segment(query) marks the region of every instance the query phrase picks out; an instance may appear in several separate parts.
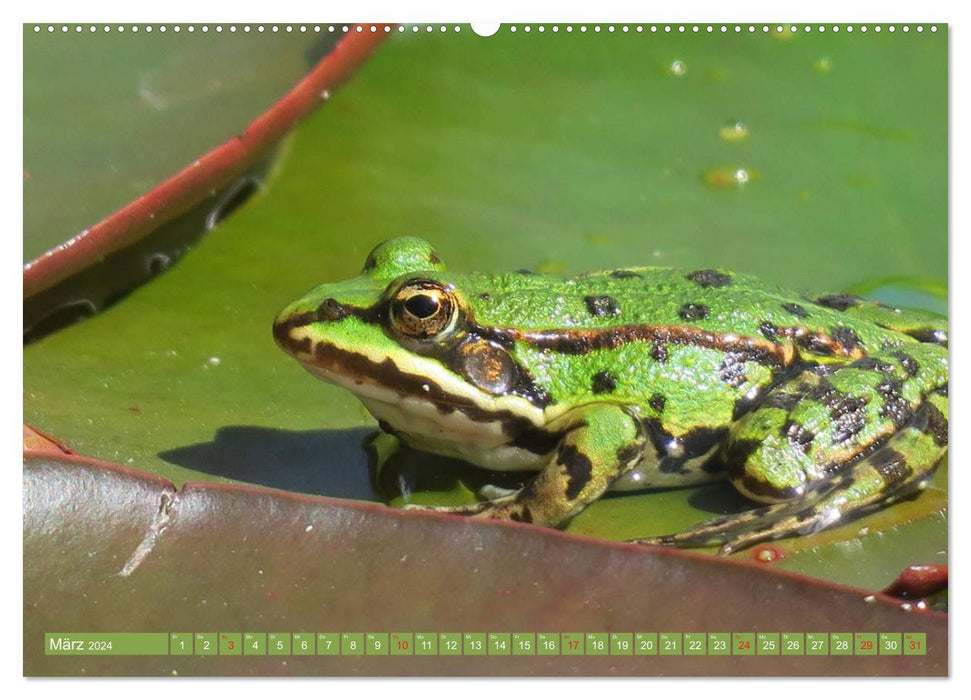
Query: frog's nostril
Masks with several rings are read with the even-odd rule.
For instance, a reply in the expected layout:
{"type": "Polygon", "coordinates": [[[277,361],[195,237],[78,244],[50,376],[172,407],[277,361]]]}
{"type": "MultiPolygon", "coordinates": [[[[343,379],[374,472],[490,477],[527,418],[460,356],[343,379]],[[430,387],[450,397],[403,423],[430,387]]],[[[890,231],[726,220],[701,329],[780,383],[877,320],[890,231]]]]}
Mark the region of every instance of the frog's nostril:
{"type": "Polygon", "coordinates": [[[336,321],[344,318],[347,314],[346,308],[333,298],[326,298],[320,305],[317,310],[317,316],[319,320],[328,321],[336,321]]]}

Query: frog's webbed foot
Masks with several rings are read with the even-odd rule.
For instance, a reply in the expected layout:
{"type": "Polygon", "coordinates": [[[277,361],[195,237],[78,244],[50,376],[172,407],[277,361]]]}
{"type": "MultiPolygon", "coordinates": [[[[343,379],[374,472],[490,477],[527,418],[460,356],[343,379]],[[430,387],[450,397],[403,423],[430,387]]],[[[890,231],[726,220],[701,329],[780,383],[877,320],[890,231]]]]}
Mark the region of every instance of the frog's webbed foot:
{"type": "Polygon", "coordinates": [[[781,532],[774,534],[771,530],[782,523],[797,516],[798,512],[807,510],[806,501],[801,500],[792,502],[775,504],[760,507],[734,514],[713,518],[680,532],[653,537],[630,540],[631,543],[689,548],[721,545],[719,554],[726,555],[759,542],[787,536],[781,532]]]}
{"type": "Polygon", "coordinates": [[[720,545],[718,554],[725,555],[765,542],[800,535],[810,535],[890,504],[924,487],[933,473],[933,469],[920,475],[891,493],[884,493],[878,490],[868,494],[856,494],[851,498],[849,494],[855,487],[867,489],[865,482],[872,479],[871,467],[861,464],[861,470],[853,475],[836,478],[810,496],[789,502],[760,507],[737,514],[712,519],[681,532],[649,538],[643,538],[631,541],[642,544],[683,547],[700,547],[720,545]]]}
{"type": "Polygon", "coordinates": [[[402,510],[413,510],[430,511],[449,514],[472,516],[479,515],[491,507],[496,505],[497,501],[484,501],[476,503],[458,506],[433,506],[410,503],[403,506],[402,510]]]}
{"type": "Polygon", "coordinates": [[[476,494],[481,500],[476,503],[457,506],[433,506],[409,503],[402,507],[406,510],[425,510],[458,515],[475,516],[491,509],[495,510],[506,504],[515,502],[517,494],[523,489],[508,489],[493,485],[485,485],[478,490],[476,494]]]}

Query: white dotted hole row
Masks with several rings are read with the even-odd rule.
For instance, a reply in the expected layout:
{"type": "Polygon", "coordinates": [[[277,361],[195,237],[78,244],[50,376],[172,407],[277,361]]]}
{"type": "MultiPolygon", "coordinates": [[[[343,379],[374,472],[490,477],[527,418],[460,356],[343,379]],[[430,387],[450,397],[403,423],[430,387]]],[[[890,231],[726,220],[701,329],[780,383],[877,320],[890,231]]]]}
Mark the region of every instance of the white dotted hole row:
{"type": "MultiPolygon", "coordinates": [[[[871,31],[878,33],[885,31],[895,33],[899,30],[904,33],[914,31],[921,33],[925,31],[925,25],[889,25],[885,27],[881,25],[814,25],[805,25],[801,27],[796,25],[650,25],[646,26],[642,25],[608,25],[604,27],[600,25],[580,25],[575,28],[572,24],[562,27],[554,25],[548,28],[555,33],[562,31],[569,33],[576,31],[583,32],[591,31],[598,33],[606,30],[609,34],[619,30],[623,33],[635,32],[666,33],[726,33],[730,32],[739,33],[770,33],[798,33],[801,28],[804,33],[814,32],[823,33],[829,31],[836,33],[843,31],[850,33],[857,31],[864,33],[871,31]]],[[[527,33],[533,30],[542,33],[548,29],[542,25],[534,27],[527,25],[520,28],[527,33]]],[[[520,29],[514,24],[507,29],[511,32],[516,32],[520,29]]],[[[932,32],[938,32],[938,26],[932,25],[927,28],[932,32]]]]}
{"type": "MultiPolygon", "coordinates": [[[[925,32],[925,25],[829,25],[701,25],[591,25],[539,26],[525,25],[511,25],[506,29],[513,34],[519,31],[544,33],[548,30],[553,33],[593,32],[650,33],[758,33],[813,32],[880,33],[884,31],[894,33],[925,32]]],[[[87,32],[148,33],[156,32],[219,33],[226,31],[233,33],[278,33],[282,31],[286,33],[318,33],[378,32],[378,26],[320,25],[202,25],[197,27],[193,25],[143,25],[86,25],[34,25],[32,31],[52,33],[87,32]]],[[[434,32],[463,31],[459,25],[397,25],[396,32],[434,32]]],[[[390,25],[384,25],[382,31],[388,34],[394,30],[390,25]]],[[[934,34],[938,31],[938,26],[930,25],[927,29],[934,34]]]]}
{"type": "MultiPolygon", "coordinates": [[[[36,33],[74,32],[81,33],[86,30],[90,33],[100,32],[135,33],[141,32],[148,33],[156,32],[163,33],[171,32],[204,33],[214,32],[247,33],[277,33],[281,32],[290,33],[347,33],[354,31],[361,33],[368,31],[375,34],[380,29],[375,25],[263,25],[198,25],[160,25],[156,26],[150,25],[105,25],[101,26],[95,25],[34,25],[32,30],[36,33]]],[[[437,29],[441,32],[446,32],[452,29],[456,32],[462,31],[460,26],[451,27],[443,25],[435,27],[428,25],[424,30],[431,32],[437,29]]],[[[386,33],[392,32],[393,28],[386,24],[381,30],[386,33]]],[[[406,32],[406,27],[402,25],[396,27],[398,32],[406,32]]],[[[411,26],[412,31],[419,32],[419,25],[411,26]]]]}

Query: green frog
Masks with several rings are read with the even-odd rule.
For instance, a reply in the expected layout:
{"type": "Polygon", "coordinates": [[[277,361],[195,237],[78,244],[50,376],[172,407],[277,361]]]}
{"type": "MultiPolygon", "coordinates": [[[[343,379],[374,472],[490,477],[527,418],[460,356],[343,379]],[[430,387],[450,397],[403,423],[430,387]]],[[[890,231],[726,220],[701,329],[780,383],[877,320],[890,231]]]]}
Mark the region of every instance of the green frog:
{"type": "Polygon", "coordinates": [[[272,329],[278,345],[317,377],[353,391],[386,430],[412,448],[462,459],[488,469],[536,472],[520,490],[467,506],[435,510],[558,527],[610,490],[636,490],[690,485],[725,477],[756,506],[673,534],[633,540],[645,544],[691,547],[720,545],[723,555],[763,541],[819,531],[888,504],[923,488],[948,450],[948,359],[946,323],[936,316],[892,308],[845,293],[808,298],[727,270],[630,267],[563,278],[522,270],[508,274],[450,273],[427,241],[410,237],[389,240],[371,251],[360,275],[347,281],[319,285],[280,313],[272,329]]]}

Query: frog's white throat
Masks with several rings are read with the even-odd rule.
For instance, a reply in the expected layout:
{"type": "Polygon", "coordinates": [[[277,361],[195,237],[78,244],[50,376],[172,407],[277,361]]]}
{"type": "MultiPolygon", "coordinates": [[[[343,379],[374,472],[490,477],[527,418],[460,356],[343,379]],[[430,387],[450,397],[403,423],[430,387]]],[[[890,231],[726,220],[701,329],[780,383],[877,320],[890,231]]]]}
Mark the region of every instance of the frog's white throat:
{"type": "MultiPolygon", "coordinates": [[[[351,377],[305,362],[306,369],[319,378],[347,389],[357,395],[368,410],[376,419],[386,425],[409,446],[425,451],[461,459],[486,468],[501,471],[531,470],[540,468],[546,457],[510,444],[511,437],[504,428],[504,422],[498,415],[512,411],[536,425],[543,425],[548,419],[542,410],[529,405],[523,398],[514,396],[488,397],[473,387],[463,387],[453,406],[446,398],[434,400],[429,396],[410,394],[382,384],[369,377],[351,377]],[[462,410],[461,406],[469,406],[469,398],[474,401],[475,411],[462,410]]],[[[429,377],[429,391],[434,381],[437,389],[443,386],[435,381],[439,377],[429,377]]]]}

